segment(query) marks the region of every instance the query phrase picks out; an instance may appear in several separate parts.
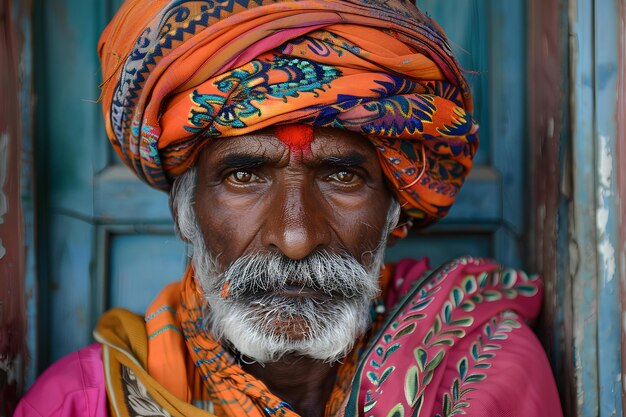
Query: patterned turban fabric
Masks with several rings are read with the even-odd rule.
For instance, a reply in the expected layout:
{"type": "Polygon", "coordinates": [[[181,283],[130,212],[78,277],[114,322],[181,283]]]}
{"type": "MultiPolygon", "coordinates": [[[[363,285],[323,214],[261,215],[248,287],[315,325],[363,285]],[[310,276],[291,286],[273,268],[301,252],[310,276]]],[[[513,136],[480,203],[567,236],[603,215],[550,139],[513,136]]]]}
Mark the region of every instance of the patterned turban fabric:
{"type": "Polygon", "coordinates": [[[383,170],[404,210],[423,226],[446,215],[471,167],[478,144],[477,125],[471,116],[472,104],[469,88],[440,28],[407,0],[288,1],[246,0],[127,0],[100,38],[99,51],[103,71],[102,102],[108,136],[120,158],[151,186],[168,191],[173,179],[194,164],[201,147],[209,140],[242,135],[271,126],[294,123],[344,129],[362,134],[374,144],[383,170]]]}

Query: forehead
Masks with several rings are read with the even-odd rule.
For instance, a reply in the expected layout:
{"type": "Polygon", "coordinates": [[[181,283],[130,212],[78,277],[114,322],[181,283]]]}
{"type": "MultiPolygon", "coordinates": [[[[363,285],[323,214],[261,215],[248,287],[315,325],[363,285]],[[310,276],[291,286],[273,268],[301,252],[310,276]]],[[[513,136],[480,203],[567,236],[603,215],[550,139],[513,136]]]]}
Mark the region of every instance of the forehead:
{"type": "Polygon", "coordinates": [[[364,164],[378,165],[378,157],[374,147],[368,138],[357,133],[340,129],[328,128],[313,128],[314,137],[309,146],[302,148],[295,148],[280,140],[272,127],[263,130],[249,134],[228,138],[223,138],[211,140],[202,151],[198,163],[201,167],[204,162],[216,162],[226,156],[233,154],[242,154],[261,157],[272,160],[296,159],[304,163],[313,163],[320,162],[326,158],[334,156],[341,156],[358,155],[364,164]]]}

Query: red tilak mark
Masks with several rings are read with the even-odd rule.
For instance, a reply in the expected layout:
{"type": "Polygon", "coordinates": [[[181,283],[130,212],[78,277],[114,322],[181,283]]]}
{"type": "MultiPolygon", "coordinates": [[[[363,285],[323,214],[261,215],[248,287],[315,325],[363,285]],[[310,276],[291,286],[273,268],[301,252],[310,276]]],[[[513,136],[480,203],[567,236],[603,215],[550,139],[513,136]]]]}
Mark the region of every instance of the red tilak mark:
{"type": "Polygon", "coordinates": [[[293,150],[300,150],[309,149],[314,137],[313,127],[309,125],[299,124],[289,124],[287,125],[283,125],[275,126],[275,134],[277,138],[287,145],[293,150]]]}

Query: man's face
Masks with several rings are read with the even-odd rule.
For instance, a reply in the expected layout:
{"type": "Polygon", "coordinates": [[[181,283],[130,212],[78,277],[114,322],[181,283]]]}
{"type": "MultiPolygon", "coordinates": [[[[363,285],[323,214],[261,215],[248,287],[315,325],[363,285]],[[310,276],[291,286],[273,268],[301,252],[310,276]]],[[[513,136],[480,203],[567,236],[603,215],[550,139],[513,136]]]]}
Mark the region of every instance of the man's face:
{"type": "Polygon", "coordinates": [[[206,247],[201,254],[193,253],[196,276],[203,288],[209,305],[213,332],[228,340],[241,352],[258,360],[272,360],[290,352],[305,354],[324,348],[325,344],[310,346],[314,339],[344,339],[331,355],[320,353],[319,358],[341,357],[367,325],[367,307],[378,289],[377,280],[387,235],[397,219],[397,209],[390,220],[388,215],[392,199],[386,187],[375,149],[368,140],[357,134],[336,129],[316,129],[312,146],[303,148],[290,147],[275,136],[273,130],[209,142],[198,157],[194,209],[202,243],[206,247]],[[257,348],[263,336],[268,336],[267,345],[284,345],[278,353],[260,353],[257,348]],[[337,321],[352,322],[337,334],[337,321]],[[241,333],[256,333],[256,337],[241,341],[241,333]],[[200,262],[196,257],[204,255],[209,261],[200,262]]]}

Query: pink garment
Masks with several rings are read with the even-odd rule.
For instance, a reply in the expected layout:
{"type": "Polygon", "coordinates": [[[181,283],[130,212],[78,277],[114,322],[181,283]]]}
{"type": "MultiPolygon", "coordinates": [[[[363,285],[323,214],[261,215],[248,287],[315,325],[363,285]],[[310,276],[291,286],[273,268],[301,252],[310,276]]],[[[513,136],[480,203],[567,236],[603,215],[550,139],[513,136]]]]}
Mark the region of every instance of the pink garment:
{"type": "MultiPolygon", "coordinates": [[[[423,417],[463,414],[476,417],[562,416],[558,395],[549,364],[541,345],[527,323],[537,317],[542,299],[540,279],[512,270],[503,270],[492,261],[470,258],[461,258],[438,269],[421,285],[415,286],[428,268],[427,260],[404,260],[397,264],[387,298],[390,323],[379,334],[360,362],[345,415],[412,415],[408,412],[393,414],[388,410],[420,410],[423,417]]],[[[101,346],[94,344],[69,355],[52,365],[39,379],[19,404],[14,417],[32,416],[47,417],[107,417],[108,413],[101,346]]]]}
{"type": "Polygon", "coordinates": [[[93,344],[68,355],[56,362],[39,377],[36,382],[20,402],[13,417],[109,417],[106,396],[105,381],[102,357],[102,349],[100,344],[93,344]]]}

